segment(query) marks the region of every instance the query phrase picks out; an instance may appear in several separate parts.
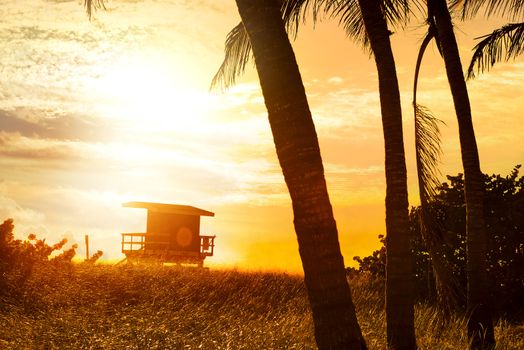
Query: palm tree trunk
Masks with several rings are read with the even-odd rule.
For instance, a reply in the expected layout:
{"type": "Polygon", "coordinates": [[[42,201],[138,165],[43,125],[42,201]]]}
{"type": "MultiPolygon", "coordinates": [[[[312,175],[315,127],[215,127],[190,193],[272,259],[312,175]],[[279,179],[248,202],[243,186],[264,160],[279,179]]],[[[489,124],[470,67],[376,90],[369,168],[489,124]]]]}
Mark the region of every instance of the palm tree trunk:
{"type": "Polygon", "coordinates": [[[279,0],[236,0],[240,15],[249,36],[262,89],[278,157],[292,201],[294,216],[294,221],[310,304],[312,308],[316,339],[319,349],[367,349],[358,324],[345,272],[344,264],[339,245],[337,229],[328,195],[318,141],[301,78],[293,51],[283,25],[279,0]]]}
{"type": "Polygon", "coordinates": [[[386,195],[386,228],[387,232],[386,299],[387,339],[390,349],[400,350],[417,349],[414,329],[414,307],[413,284],[410,242],[411,238],[409,229],[407,183],[400,97],[395,65],[389,38],[390,33],[385,19],[382,13],[379,0],[359,0],[366,30],[375,59],[378,72],[381,109],[385,148],[385,166],[387,190],[386,195]]]}
{"type": "Polygon", "coordinates": [[[457,44],[449,11],[445,0],[428,0],[428,5],[434,16],[451,91],[457,116],[464,174],[466,213],[467,285],[468,335],[470,339],[470,349],[491,349],[495,343],[486,275],[487,234],[485,228],[483,206],[484,187],[475,135],[473,127],[469,97],[464,77],[457,44]]]}
{"type": "Polygon", "coordinates": [[[440,224],[436,219],[436,213],[430,202],[434,200],[435,190],[439,183],[437,177],[436,162],[440,154],[440,133],[438,129],[438,120],[425,111],[423,107],[418,104],[417,99],[418,80],[423,57],[428,44],[435,38],[435,30],[434,19],[430,18],[428,33],[421,43],[415,67],[413,97],[415,137],[416,160],[419,195],[421,204],[418,213],[421,235],[426,243],[432,265],[438,304],[446,319],[463,304],[463,298],[458,280],[453,276],[451,268],[445,259],[447,247],[440,224]]]}

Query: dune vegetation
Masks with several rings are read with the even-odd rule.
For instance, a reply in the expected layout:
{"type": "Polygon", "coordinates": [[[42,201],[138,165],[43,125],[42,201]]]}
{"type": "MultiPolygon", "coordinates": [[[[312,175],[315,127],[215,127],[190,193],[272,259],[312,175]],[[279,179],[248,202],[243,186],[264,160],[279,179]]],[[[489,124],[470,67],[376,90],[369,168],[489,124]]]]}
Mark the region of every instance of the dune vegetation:
{"type": "MultiPolygon", "coordinates": [[[[316,349],[306,291],[301,277],[281,273],[147,266],[121,266],[82,264],[47,263],[34,265],[30,275],[20,288],[10,288],[8,294],[3,292],[0,311],[0,347],[8,349],[216,349],[316,349]]],[[[365,273],[350,279],[359,322],[370,349],[386,349],[385,318],[383,296],[383,282],[365,273]]],[[[467,337],[463,317],[455,316],[445,321],[436,309],[420,302],[415,311],[417,339],[421,349],[467,349],[467,337]]],[[[524,349],[524,328],[500,319],[496,325],[497,349],[524,349]]]]}

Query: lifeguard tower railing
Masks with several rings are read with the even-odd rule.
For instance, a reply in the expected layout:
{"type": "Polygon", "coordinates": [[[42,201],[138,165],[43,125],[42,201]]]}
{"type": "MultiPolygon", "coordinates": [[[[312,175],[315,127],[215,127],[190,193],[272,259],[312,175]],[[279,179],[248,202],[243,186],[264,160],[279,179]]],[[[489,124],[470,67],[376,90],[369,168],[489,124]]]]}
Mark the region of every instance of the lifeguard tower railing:
{"type": "MultiPolygon", "coordinates": [[[[167,251],[173,252],[170,246],[172,244],[168,241],[154,241],[146,240],[147,233],[122,233],[122,253],[126,254],[133,254],[133,255],[147,252],[148,250],[167,251]]],[[[200,256],[202,257],[213,256],[215,244],[213,243],[216,236],[200,235],[200,256]]],[[[189,252],[179,251],[181,252],[174,252],[175,254],[184,255],[188,255],[189,252]]]]}

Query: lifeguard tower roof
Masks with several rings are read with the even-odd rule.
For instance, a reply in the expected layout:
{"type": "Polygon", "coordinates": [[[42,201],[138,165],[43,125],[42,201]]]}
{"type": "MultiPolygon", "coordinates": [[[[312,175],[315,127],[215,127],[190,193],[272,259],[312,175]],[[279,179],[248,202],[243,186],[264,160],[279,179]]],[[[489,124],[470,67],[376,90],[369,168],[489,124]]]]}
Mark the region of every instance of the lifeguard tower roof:
{"type": "Polygon", "coordinates": [[[201,216],[209,216],[214,217],[215,213],[201,209],[191,206],[186,205],[170,204],[159,203],[145,202],[128,202],[126,203],[122,203],[123,207],[136,208],[143,208],[153,212],[169,213],[174,214],[184,215],[201,216]]]}

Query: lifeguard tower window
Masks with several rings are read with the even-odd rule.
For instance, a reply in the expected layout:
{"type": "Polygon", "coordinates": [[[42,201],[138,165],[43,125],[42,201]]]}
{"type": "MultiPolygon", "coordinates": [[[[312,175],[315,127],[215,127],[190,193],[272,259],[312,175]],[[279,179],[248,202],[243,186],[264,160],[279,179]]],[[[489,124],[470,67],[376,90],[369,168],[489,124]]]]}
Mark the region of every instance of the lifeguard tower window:
{"type": "Polygon", "coordinates": [[[214,236],[200,235],[200,216],[214,216],[214,213],[190,206],[184,205],[143,202],[129,202],[123,204],[124,207],[135,208],[143,208],[148,210],[146,233],[122,233],[122,250],[129,262],[138,262],[149,261],[197,264],[202,267],[205,257],[214,255],[214,236]]]}

